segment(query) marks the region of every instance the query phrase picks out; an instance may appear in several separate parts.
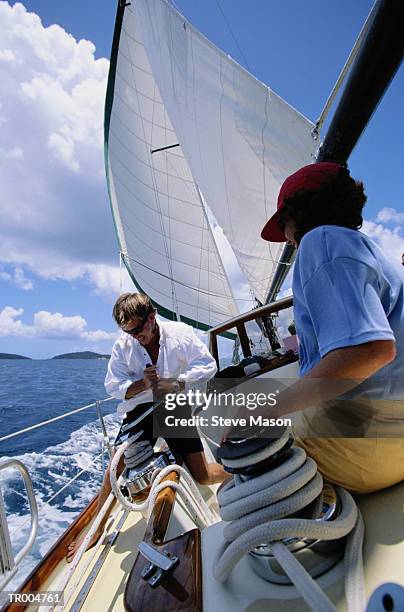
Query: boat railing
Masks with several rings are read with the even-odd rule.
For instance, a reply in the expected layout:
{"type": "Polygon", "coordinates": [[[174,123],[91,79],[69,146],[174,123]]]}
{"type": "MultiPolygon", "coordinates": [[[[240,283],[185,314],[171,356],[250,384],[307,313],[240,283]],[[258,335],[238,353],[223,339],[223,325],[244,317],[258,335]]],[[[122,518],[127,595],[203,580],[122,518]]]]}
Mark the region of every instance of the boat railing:
{"type": "MultiPolygon", "coordinates": [[[[9,530],[3,497],[0,488],[0,575],[4,574],[5,578],[0,583],[0,591],[11,580],[18,570],[21,561],[30,551],[36,538],[38,527],[38,508],[30,475],[27,468],[19,459],[10,458],[0,461],[0,471],[14,467],[20,471],[24,481],[29,503],[30,512],[26,519],[17,527],[19,532],[31,521],[30,532],[26,543],[20,551],[14,556],[11,539],[14,533],[9,530]]],[[[101,452],[92,459],[90,466],[101,458],[102,462],[102,473],[106,472],[104,458],[106,449],[111,457],[112,451],[101,408],[102,404],[110,401],[115,398],[109,397],[69,411],[63,414],[40,422],[1,437],[0,442],[6,441],[36,429],[50,424],[91,408],[96,408],[101,425],[103,435],[101,452]]],[[[72,477],[46,500],[42,502],[40,506],[47,506],[74,482],[89,470],[89,464],[72,477]]]]}
{"type": "Polygon", "coordinates": [[[8,440],[36,429],[78,413],[88,409],[96,407],[96,408],[100,407],[103,403],[116,399],[112,397],[107,397],[109,398],[102,399],[87,405],[70,411],[61,415],[40,422],[23,429],[11,433],[4,436],[0,437],[0,443],[8,440]]]}
{"type": "Polygon", "coordinates": [[[2,591],[6,585],[16,573],[19,565],[22,560],[30,551],[35,541],[38,529],[38,509],[31,479],[28,471],[24,464],[19,460],[10,458],[0,463],[0,471],[9,468],[16,468],[21,474],[24,481],[29,503],[31,523],[30,532],[25,544],[15,557],[12,548],[10,535],[2,492],[0,491],[0,573],[4,576],[0,583],[0,591],[2,591]]]}
{"type": "Polygon", "coordinates": [[[209,330],[209,340],[210,350],[217,363],[219,363],[218,341],[217,340],[218,335],[224,333],[233,328],[236,328],[240,340],[240,344],[244,357],[251,357],[251,348],[245,324],[248,322],[263,318],[293,306],[293,298],[290,296],[277,301],[269,303],[232,318],[214,327],[209,330]]]}

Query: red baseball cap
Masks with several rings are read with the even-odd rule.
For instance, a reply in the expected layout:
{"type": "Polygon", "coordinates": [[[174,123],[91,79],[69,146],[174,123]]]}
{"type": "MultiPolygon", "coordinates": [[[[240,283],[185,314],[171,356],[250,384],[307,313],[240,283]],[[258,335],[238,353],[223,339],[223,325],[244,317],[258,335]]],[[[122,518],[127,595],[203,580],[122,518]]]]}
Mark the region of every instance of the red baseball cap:
{"type": "Polygon", "coordinates": [[[261,233],[261,237],[265,240],[272,242],[285,242],[286,239],[278,224],[279,212],[284,205],[286,199],[290,198],[299,191],[314,191],[323,187],[331,183],[338,174],[342,166],[333,162],[318,162],[303,167],[298,170],[287,178],[282,185],[278,196],[276,213],[268,220],[261,233]]]}

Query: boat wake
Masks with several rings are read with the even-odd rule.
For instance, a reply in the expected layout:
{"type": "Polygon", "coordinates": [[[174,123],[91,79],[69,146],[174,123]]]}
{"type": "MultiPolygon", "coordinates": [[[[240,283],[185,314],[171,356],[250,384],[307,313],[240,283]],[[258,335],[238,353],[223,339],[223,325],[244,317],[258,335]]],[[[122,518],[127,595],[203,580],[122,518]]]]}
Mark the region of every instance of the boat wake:
{"type": "MultiPolygon", "coordinates": [[[[18,572],[6,588],[11,590],[19,585],[51,547],[83,508],[87,505],[97,492],[102,480],[102,437],[99,421],[97,420],[86,424],[71,433],[69,439],[59,444],[47,447],[43,452],[32,452],[14,456],[25,464],[31,476],[38,506],[39,516],[38,534],[33,549],[22,561],[18,572]],[[84,471],[74,482],[68,484],[70,480],[84,469],[84,471]]],[[[2,471],[2,486],[14,555],[22,548],[28,537],[30,526],[30,516],[28,503],[19,473],[14,468],[2,471]]],[[[110,440],[114,439],[119,428],[120,420],[116,413],[104,417],[110,440]]],[[[105,451],[104,458],[106,467],[109,458],[105,451]]]]}

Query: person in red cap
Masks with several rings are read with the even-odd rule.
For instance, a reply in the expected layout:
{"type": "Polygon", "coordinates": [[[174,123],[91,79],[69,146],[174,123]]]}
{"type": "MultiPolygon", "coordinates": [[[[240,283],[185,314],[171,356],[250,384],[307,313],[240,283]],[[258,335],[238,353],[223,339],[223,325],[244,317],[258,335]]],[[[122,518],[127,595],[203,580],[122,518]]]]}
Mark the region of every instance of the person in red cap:
{"type": "Polygon", "coordinates": [[[362,183],[352,179],[347,168],[333,162],[320,162],[302,168],[287,178],[280,189],[277,210],[262,231],[262,238],[274,242],[289,242],[297,251],[293,274],[294,316],[299,342],[300,381],[281,394],[277,409],[279,415],[300,410],[303,437],[296,441],[317,461],[320,470],[327,479],[358,493],[375,491],[402,481],[404,477],[404,276],[401,266],[388,258],[374,242],[359,230],[363,221],[362,212],[366,199],[362,183]]]}

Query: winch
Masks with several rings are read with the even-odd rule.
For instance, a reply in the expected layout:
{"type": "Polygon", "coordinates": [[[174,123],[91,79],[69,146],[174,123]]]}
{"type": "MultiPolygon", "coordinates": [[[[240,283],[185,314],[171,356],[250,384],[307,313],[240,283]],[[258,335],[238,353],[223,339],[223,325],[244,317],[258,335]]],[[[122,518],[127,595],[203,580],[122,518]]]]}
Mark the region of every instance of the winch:
{"type": "Polygon", "coordinates": [[[214,572],[216,578],[221,581],[226,580],[237,561],[246,553],[254,571],[264,579],[279,584],[295,584],[285,561],[292,556],[311,577],[318,577],[336,564],[343,556],[346,536],[355,526],[358,514],[356,506],[348,492],[323,481],[314,460],[307,456],[304,450],[293,445],[293,436],[286,426],[277,439],[254,438],[226,439],[216,453],[226,470],[234,474],[232,481],[226,483],[218,492],[221,518],[225,521],[224,534],[225,541],[218,557],[214,572]]]}
{"type": "Polygon", "coordinates": [[[122,493],[127,495],[132,499],[144,491],[150,488],[153,480],[153,475],[167,466],[171,464],[175,464],[175,459],[169,449],[161,451],[155,452],[153,446],[153,440],[144,439],[144,430],[141,429],[142,421],[140,421],[136,428],[129,430],[125,437],[126,447],[124,451],[124,457],[125,469],[123,473],[123,483],[121,486],[122,493]]]}
{"type": "Polygon", "coordinates": [[[175,463],[174,457],[169,450],[166,451],[158,452],[154,453],[148,460],[132,468],[127,468],[123,475],[125,481],[124,485],[132,498],[151,486],[154,472],[175,463]]]}

